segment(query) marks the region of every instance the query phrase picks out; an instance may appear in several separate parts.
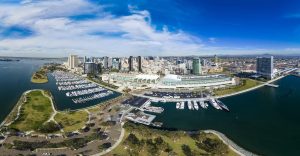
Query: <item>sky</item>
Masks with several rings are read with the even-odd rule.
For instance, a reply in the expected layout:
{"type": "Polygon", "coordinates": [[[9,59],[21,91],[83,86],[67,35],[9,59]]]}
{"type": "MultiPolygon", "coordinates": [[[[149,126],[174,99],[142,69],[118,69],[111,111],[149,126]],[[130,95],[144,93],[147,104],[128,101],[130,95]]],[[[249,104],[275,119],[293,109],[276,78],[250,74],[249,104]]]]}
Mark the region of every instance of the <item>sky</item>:
{"type": "Polygon", "coordinates": [[[81,56],[127,56],[131,55],[154,56],[218,55],[281,54],[281,55],[300,54],[300,0],[294,0],[0,0],[0,56],[45,57],[65,57],[71,54],[77,54],[81,56]]]}

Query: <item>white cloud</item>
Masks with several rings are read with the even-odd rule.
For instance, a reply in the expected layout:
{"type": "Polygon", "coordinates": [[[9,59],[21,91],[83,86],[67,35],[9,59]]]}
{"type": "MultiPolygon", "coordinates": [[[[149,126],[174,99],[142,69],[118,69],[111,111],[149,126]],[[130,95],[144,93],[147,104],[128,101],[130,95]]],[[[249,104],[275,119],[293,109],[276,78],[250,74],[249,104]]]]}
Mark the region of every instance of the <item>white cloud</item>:
{"type": "Polygon", "coordinates": [[[20,39],[6,38],[0,40],[0,55],[45,56],[51,57],[62,56],[66,56],[70,53],[76,53],[82,55],[92,55],[99,56],[108,55],[115,56],[138,55],[167,55],[198,54],[202,46],[201,40],[180,30],[174,32],[170,32],[165,25],[164,30],[156,30],[151,21],[151,17],[149,12],[145,10],[137,10],[133,7],[129,6],[131,14],[126,16],[116,16],[107,12],[103,11],[103,6],[96,5],[84,0],[46,0],[42,1],[25,1],[19,4],[10,4],[0,5],[0,24],[6,27],[17,25],[29,28],[35,32],[35,35],[20,39]],[[95,14],[100,16],[84,20],[75,20],[69,17],[83,14],[95,14]]]}

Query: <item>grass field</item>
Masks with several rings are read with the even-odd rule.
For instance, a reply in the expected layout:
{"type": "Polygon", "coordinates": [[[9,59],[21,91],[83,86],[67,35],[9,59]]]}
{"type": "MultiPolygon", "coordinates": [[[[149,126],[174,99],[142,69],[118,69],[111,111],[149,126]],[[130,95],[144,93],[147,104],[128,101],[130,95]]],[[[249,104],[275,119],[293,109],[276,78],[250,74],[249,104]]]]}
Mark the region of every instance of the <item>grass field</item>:
{"type": "Polygon", "coordinates": [[[54,118],[59,124],[61,124],[64,131],[65,132],[70,132],[75,131],[81,128],[85,125],[88,120],[88,113],[85,111],[77,111],[73,112],[61,112],[57,114],[56,115],[54,118]]]}
{"type": "Polygon", "coordinates": [[[202,140],[208,139],[215,140],[219,141],[223,148],[223,153],[216,154],[215,151],[207,151],[198,147],[196,143],[200,141],[194,138],[190,135],[185,132],[181,131],[172,131],[154,130],[142,125],[133,125],[129,122],[130,128],[126,128],[129,126],[125,126],[126,131],[124,138],[121,144],[115,149],[107,155],[123,156],[128,155],[137,155],[141,156],[156,155],[168,156],[169,155],[188,155],[183,150],[183,146],[188,146],[191,151],[191,155],[219,155],[234,156],[238,156],[226,145],[215,135],[210,133],[209,134],[201,133],[202,140]],[[134,134],[138,138],[138,142],[142,145],[137,148],[133,145],[131,145],[125,142],[128,142],[129,134],[134,134]],[[154,141],[148,141],[159,137],[162,139],[164,143],[153,146],[154,145],[150,143],[158,144],[154,141]],[[159,148],[164,146],[172,150],[166,151],[159,148]],[[159,151],[155,154],[150,152],[152,151],[159,151]]]}
{"type": "Polygon", "coordinates": [[[44,96],[42,91],[37,90],[35,91],[30,91],[26,96],[26,102],[22,105],[19,118],[13,123],[12,123],[11,127],[14,128],[18,129],[22,131],[28,131],[32,130],[37,131],[41,125],[47,121],[50,117],[53,112],[52,106],[51,102],[49,98],[44,96]]]}
{"type": "Polygon", "coordinates": [[[240,85],[229,88],[216,90],[214,92],[216,96],[217,94],[217,96],[229,94],[241,91],[254,87],[261,84],[261,82],[255,80],[249,79],[242,79],[243,83],[240,85]]]}

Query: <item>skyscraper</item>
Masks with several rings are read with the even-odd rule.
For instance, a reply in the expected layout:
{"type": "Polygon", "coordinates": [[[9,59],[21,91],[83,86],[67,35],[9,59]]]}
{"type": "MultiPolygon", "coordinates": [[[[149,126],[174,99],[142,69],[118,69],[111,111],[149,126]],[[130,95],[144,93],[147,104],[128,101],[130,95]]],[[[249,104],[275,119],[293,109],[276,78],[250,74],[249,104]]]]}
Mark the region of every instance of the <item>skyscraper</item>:
{"type": "Polygon", "coordinates": [[[138,56],[137,60],[138,64],[138,72],[142,72],[142,60],[141,56],[138,56]]]}
{"type": "Polygon", "coordinates": [[[272,79],[274,76],[274,69],[273,60],[273,56],[265,56],[263,57],[258,57],[257,59],[257,63],[256,68],[257,74],[258,74],[268,79],[272,79]]]}
{"type": "Polygon", "coordinates": [[[84,74],[97,74],[99,72],[98,67],[98,65],[96,63],[92,62],[85,62],[84,65],[84,74]]]}
{"type": "Polygon", "coordinates": [[[103,65],[104,69],[107,69],[108,67],[108,57],[106,55],[103,59],[103,65]]]}
{"type": "Polygon", "coordinates": [[[113,58],[112,61],[112,68],[115,69],[120,70],[120,59],[118,58],[113,58]]]}
{"type": "Polygon", "coordinates": [[[193,74],[196,75],[200,75],[202,71],[201,70],[201,62],[200,58],[194,58],[193,61],[193,66],[192,64],[193,70],[193,74]]]}
{"type": "Polygon", "coordinates": [[[214,63],[217,64],[219,60],[217,56],[218,55],[214,55],[214,63]]]}
{"type": "Polygon", "coordinates": [[[70,55],[68,59],[68,67],[69,69],[73,69],[78,66],[78,56],[76,55],[70,55]]]}
{"type": "Polygon", "coordinates": [[[133,71],[133,57],[131,55],[128,60],[128,62],[129,68],[128,66],[129,71],[133,71]]]}
{"type": "Polygon", "coordinates": [[[110,70],[112,67],[112,61],[113,61],[111,57],[110,58],[109,56],[107,65],[110,70]]]}

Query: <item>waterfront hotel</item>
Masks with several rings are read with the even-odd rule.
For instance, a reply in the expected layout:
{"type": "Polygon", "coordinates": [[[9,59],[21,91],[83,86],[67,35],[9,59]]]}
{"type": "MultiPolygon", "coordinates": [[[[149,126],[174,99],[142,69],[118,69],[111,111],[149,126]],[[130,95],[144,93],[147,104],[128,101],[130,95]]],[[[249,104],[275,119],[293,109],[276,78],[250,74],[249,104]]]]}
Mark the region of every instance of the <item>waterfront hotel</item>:
{"type": "Polygon", "coordinates": [[[269,79],[273,79],[274,75],[274,69],[273,60],[273,56],[265,56],[263,57],[258,57],[257,60],[256,68],[257,74],[258,74],[265,78],[269,79]]]}

